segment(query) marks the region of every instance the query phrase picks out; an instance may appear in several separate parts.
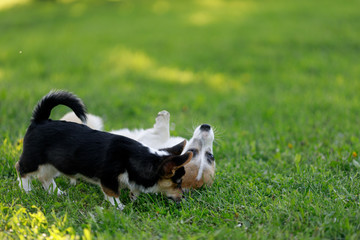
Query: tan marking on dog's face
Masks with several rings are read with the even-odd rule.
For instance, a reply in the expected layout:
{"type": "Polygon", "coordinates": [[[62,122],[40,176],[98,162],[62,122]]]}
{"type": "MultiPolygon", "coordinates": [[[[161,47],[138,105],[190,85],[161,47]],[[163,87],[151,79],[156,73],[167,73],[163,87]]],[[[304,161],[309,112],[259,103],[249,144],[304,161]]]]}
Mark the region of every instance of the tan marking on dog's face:
{"type": "Polygon", "coordinates": [[[210,168],[206,168],[208,169],[204,170],[203,175],[204,182],[207,186],[211,186],[213,184],[215,176],[215,167],[213,166],[210,168]]]}
{"type": "Polygon", "coordinates": [[[200,181],[197,181],[196,178],[198,174],[199,167],[195,164],[190,162],[186,165],[185,166],[185,174],[183,178],[182,185],[183,188],[198,188],[202,186],[203,184],[203,179],[200,179],[200,181]]]}
{"type": "Polygon", "coordinates": [[[197,164],[191,162],[184,166],[185,168],[185,174],[183,178],[182,184],[182,188],[187,188],[185,189],[194,188],[199,188],[203,186],[204,184],[208,186],[210,186],[213,184],[215,172],[215,166],[214,164],[209,168],[204,169],[203,176],[199,181],[195,178],[197,177],[199,168],[197,164]]]}
{"type": "Polygon", "coordinates": [[[108,188],[103,185],[101,185],[101,187],[103,191],[107,196],[112,197],[118,198],[119,196],[119,194],[108,188]]]}
{"type": "Polygon", "coordinates": [[[170,198],[176,202],[180,202],[180,201],[182,198],[183,192],[182,194],[182,189],[178,187],[178,184],[174,183],[171,179],[167,178],[163,178],[158,181],[159,190],[169,198],[170,198]]]}

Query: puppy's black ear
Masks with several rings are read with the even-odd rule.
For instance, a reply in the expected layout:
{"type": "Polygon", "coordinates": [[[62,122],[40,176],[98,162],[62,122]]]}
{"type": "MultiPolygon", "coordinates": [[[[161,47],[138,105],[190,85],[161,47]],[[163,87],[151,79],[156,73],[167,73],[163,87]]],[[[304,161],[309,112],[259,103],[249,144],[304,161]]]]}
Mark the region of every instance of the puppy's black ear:
{"type": "Polygon", "coordinates": [[[179,156],[171,156],[164,160],[164,161],[162,165],[161,164],[160,175],[166,178],[169,178],[175,175],[176,170],[180,168],[186,164],[192,159],[193,155],[193,153],[192,152],[188,152],[184,154],[179,156]]]}
{"type": "Polygon", "coordinates": [[[175,155],[180,155],[182,152],[185,146],[187,141],[185,140],[182,142],[181,142],[178,144],[172,147],[168,148],[160,149],[160,150],[169,152],[170,154],[175,155]]]}

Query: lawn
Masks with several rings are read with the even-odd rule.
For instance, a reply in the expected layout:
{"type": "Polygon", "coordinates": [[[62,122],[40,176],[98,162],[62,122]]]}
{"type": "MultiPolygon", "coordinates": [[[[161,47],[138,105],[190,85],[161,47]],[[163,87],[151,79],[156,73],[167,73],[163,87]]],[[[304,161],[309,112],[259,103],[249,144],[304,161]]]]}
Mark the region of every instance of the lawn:
{"type": "MultiPolygon", "coordinates": [[[[360,239],[360,234],[360,35],[360,2],[356,0],[341,1],[329,0],[307,1],[266,0],[129,1],[36,1],[12,6],[0,3],[0,239],[9,239],[266,239],[360,239]],[[186,194],[186,200],[178,206],[160,195],[142,194],[137,201],[131,202],[126,191],[122,191],[121,200],[126,206],[122,213],[104,200],[101,191],[97,186],[81,181],[73,187],[66,177],[56,178],[57,185],[68,194],[61,197],[48,195],[37,181],[33,182],[35,189],[27,195],[19,189],[14,166],[22,152],[22,139],[29,124],[32,111],[37,101],[52,89],[67,89],[83,99],[89,112],[101,116],[105,122],[105,130],[152,127],[157,112],[166,109],[171,113],[172,135],[190,138],[195,127],[201,123],[208,123],[216,128],[214,151],[217,167],[215,183],[212,187],[192,191],[186,194]]],[[[52,113],[51,119],[58,119],[69,110],[58,106],[52,113]]]]}

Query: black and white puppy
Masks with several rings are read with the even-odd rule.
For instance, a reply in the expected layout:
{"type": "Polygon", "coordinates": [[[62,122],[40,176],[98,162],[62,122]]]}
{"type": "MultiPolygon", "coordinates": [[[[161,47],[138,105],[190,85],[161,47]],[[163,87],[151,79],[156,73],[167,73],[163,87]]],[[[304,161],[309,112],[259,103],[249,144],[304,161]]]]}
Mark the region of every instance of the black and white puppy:
{"type": "Polygon", "coordinates": [[[48,93],[37,105],[33,113],[32,119],[24,138],[22,155],[16,165],[16,169],[19,175],[20,186],[27,192],[31,190],[31,176],[37,176],[46,191],[63,194],[57,187],[54,178],[61,173],[71,178],[81,177],[93,183],[100,185],[107,199],[111,204],[116,205],[121,209],[125,208],[118,198],[120,189],[128,187],[132,192],[162,193],[178,203],[182,197],[181,181],[185,171],[183,166],[191,160],[194,153],[190,152],[180,155],[186,143],[185,141],[175,146],[166,149],[156,150],[148,147],[130,138],[105,132],[94,130],[82,124],[62,121],[54,121],[49,118],[52,109],[58,105],[65,105],[72,109],[82,122],[86,121],[86,112],[85,107],[81,100],[71,93],[63,91],[57,91],[48,93]]]}

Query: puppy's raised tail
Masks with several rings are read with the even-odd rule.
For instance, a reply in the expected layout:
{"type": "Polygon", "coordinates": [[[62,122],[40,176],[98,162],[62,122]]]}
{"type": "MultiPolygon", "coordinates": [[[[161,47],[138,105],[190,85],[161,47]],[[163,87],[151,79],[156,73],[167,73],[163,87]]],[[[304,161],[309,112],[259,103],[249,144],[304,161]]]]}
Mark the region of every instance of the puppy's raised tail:
{"type": "Polygon", "coordinates": [[[35,108],[32,117],[31,121],[37,123],[49,119],[50,115],[52,109],[58,105],[64,105],[68,107],[73,110],[73,111],[80,119],[84,123],[86,123],[86,110],[85,106],[80,98],[73,94],[69,92],[60,90],[55,90],[57,91],[52,91],[42,98],[38,103],[35,108]]]}

